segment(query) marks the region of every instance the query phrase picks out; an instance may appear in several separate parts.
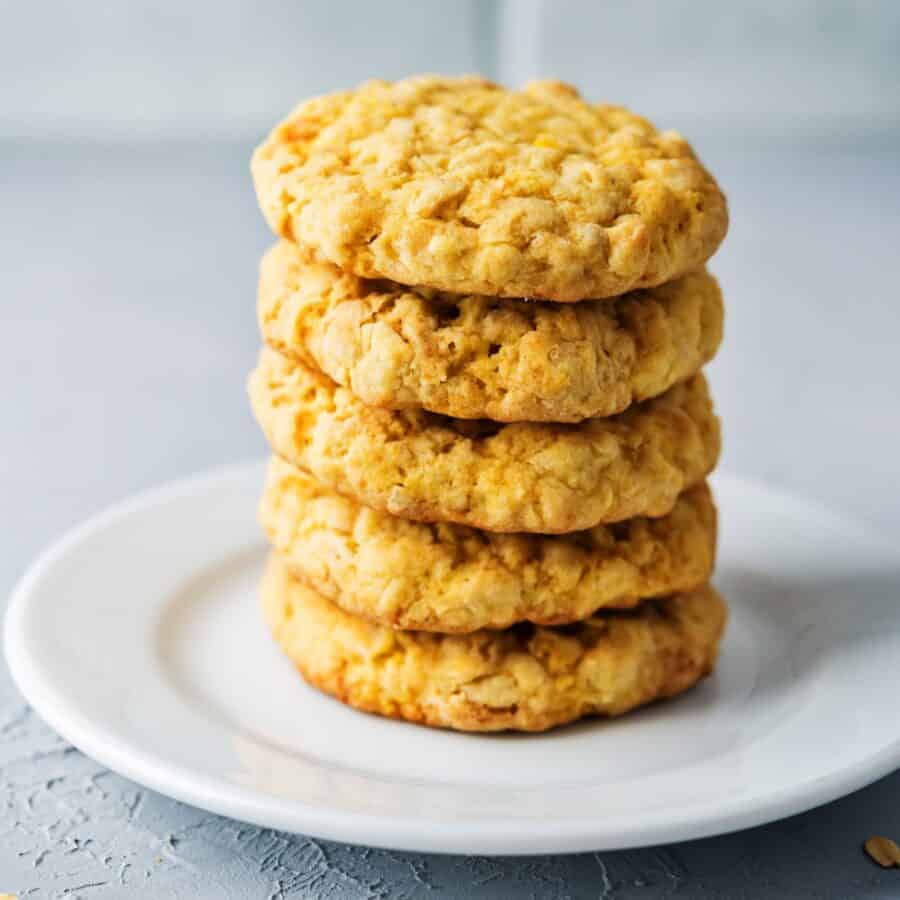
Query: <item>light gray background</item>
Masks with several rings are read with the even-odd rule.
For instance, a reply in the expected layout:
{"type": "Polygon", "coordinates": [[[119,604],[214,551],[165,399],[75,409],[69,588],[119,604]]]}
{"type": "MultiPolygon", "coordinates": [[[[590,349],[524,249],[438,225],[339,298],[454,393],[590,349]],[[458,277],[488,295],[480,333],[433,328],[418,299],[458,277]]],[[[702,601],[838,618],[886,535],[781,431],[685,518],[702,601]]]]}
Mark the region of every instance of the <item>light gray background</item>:
{"type": "MultiPolygon", "coordinates": [[[[576,80],[590,96],[620,100],[689,135],[729,192],[734,226],[714,264],[729,301],[727,342],[711,373],[727,436],[724,466],[821,499],[893,534],[900,534],[897,346],[900,220],[898,4],[890,3],[548,3],[251,3],[237,0],[129,3],[0,3],[0,448],[0,592],[6,594],[34,554],[63,530],[112,501],[172,477],[265,452],[244,401],[243,382],[257,348],[253,306],[256,261],[269,239],[257,213],[246,170],[250,149],[265,126],[301,96],[377,74],[482,69],[515,84],[535,73],[576,80]]],[[[900,834],[900,774],[815,812],[742,834],[646,851],[522,860],[492,860],[369,851],[258,830],[183,806],[112,775],[61,741],[28,710],[2,670],[0,677],[0,890],[31,897],[242,898],[313,897],[900,897],[900,871],[881,871],[859,852],[870,833],[900,834]]],[[[890,677],[884,714],[897,715],[890,677]]]]}

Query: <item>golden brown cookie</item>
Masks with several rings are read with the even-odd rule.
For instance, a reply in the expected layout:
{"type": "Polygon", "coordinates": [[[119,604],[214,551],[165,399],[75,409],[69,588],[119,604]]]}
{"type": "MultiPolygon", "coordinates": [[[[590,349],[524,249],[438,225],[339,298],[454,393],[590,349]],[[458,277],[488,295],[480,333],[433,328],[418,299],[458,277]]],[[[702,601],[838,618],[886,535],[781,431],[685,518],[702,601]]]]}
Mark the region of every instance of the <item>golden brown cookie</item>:
{"type": "Polygon", "coordinates": [[[498,421],[574,421],[618,413],[633,403],[655,396],[698,371],[715,353],[722,338],[723,308],[716,279],[703,270],[664,285],[615,299],[565,305],[471,295],[462,296],[405,287],[389,281],[360,279],[330,264],[313,262],[289,242],[281,242],[269,250],[261,265],[258,311],[262,336],[272,347],[324,372],[368,404],[393,409],[423,408],[457,418],[486,418],[498,421]]]}
{"type": "Polygon", "coordinates": [[[701,266],[715,251],[727,230],[727,208],[721,191],[680,134],[657,131],[649,122],[620,107],[587,103],[573,87],[554,81],[533,81],[521,91],[507,90],[481,78],[420,76],[396,82],[371,81],[351,90],[312,99],[298,106],[254,153],[251,167],[261,208],[272,229],[354,274],[459,293],[569,301],[607,297],[667,282],[701,266]]]}
{"type": "Polygon", "coordinates": [[[660,516],[669,513],[683,489],[702,480],[713,467],[719,454],[719,428],[703,375],[697,375],[659,397],[633,406],[616,417],[586,420],[578,425],[522,423],[503,424],[451,419],[420,411],[389,411],[368,406],[326,377],[266,348],[249,380],[249,392],[254,412],[274,451],[328,486],[371,507],[413,520],[455,522],[491,531],[557,533],[580,530],[641,515],[660,516]]]}
{"type": "Polygon", "coordinates": [[[645,599],[694,589],[708,581],[713,569],[716,540],[716,510],[705,482],[685,491],[667,516],[655,519],[640,517],[571,534],[555,536],[491,533],[452,524],[427,525],[367,508],[328,489],[300,470],[277,458],[271,462],[259,516],[273,546],[293,574],[349,613],[383,625],[418,630],[457,632],[504,628],[522,620],[543,624],[561,624],[584,619],[600,608],[631,608],[645,599]]]}
{"type": "Polygon", "coordinates": [[[429,725],[467,731],[540,731],[590,715],[619,715],[644,704],[682,692],[712,670],[726,618],[725,604],[710,585],[660,601],[650,601],[633,611],[600,613],[581,623],[555,628],[524,624],[502,631],[481,631],[459,636],[396,630],[355,618],[294,579],[273,553],[263,580],[261,594],[264,615],[279,646],[310,684],[361,710],[429,725]]]}

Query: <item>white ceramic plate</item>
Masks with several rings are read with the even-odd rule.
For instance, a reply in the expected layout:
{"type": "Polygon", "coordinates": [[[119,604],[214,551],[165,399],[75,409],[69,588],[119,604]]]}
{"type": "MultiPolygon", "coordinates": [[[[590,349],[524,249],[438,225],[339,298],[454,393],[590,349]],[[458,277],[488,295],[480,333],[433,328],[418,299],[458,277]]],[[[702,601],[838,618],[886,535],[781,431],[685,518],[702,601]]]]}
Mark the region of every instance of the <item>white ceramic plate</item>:
{"type": "Polygon", "coordinates": [[[45,553],[17,587],[7,614],[5,642],[9,666],[22,693],[51,725],[86,754],[138,782],[196,806],[265,826],[350,842],[414,850],[495,854],[599,850],[671,842],[752,826],[810,808],[865,785],[900,765],[900,722],[892,697],[900,663],[899,566],[894,545],[816,506],[728,476],[715,478],[723,535],[717,583],[731,604],[731,619],[718,672],[686,696],[617,720],[588,722],[539,736],[470,736],[432,730],[356,713],[306,687],[276,650],[257,614],[255,588],[265,551],[254,517],[264,469],[256,464],[215,472],[141,495],[87,522],[45,553]]]}

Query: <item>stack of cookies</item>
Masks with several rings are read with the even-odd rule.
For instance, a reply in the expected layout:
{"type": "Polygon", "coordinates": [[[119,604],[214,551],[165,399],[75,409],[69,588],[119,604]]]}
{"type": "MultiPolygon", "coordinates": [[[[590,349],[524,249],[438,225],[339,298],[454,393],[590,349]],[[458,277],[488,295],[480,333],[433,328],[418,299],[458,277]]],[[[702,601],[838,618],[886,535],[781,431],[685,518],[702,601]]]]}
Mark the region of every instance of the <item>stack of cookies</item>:
{"type": "Polygon", "coordinates": [[[542,730],[592,714],[614,715],[688,688],[713,669],[726,615],[723,603],[709,583],[715,559],[716,511],[705,479],[719,455],[719,427],[700,368],[714,356],[722,336],[723,306],[717,283],[704,267],[728,228],[725,199],[684,140],[618,107],[587,104],[572,87],[545,80],[511,92],[479,78],[419,77],[393,83],[378,81],[301,104],[253,155],[253,176],[264,216],[280,238],[260,266],[259,321],[265,346],[249,382],[252,406],[274,452],[260,511],[273,549],[262,586],[263,610],[276,640],[309,683],[364,711],[462,730],[542,730]]]}

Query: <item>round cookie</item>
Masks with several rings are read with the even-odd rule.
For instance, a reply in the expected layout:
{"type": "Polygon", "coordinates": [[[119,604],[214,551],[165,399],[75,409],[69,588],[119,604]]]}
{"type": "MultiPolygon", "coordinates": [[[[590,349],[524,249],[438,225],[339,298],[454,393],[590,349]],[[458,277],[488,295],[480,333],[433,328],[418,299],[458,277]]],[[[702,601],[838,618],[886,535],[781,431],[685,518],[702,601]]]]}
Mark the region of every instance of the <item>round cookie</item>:
{"type": "Polygon", "coordinates": [[[659,397],[634,406],[614,418],[590,419],[576,425],[537,423],[504,424],[451,419],[420,411],[389,411],[368,406],[323,375],[265,348],[248,383],[254,413],[275,452],[328,486],[371,507],[413,520],[455,522],[491,531],[557,533],[581,530],[641,515],[660,516],[669,513],[683,489],[702,480],[715,465],[720,447],[719,427],[703,375],[696,375],[659,397]]]}
{"type": "Polygon", "coordinates": [[[372,624],[350,615],[293,578],[273,554],[263,579],[261,593],[263,612],[277,643],[309,683],[356,708],[386,716],[465,731],[540,731],[590,715],[615,716],[652,701],[681,693],[712,670],[726,619],[725,605],[711,586],[646,604],[634,611],[599,614],[583,622],[559,628],[519,625],[504,631],[481,631],[465,635],[445,635],[397,630],[372,624]]]}
{"type": "Polygon", "coordinates": [[[587,103],[573,87],[554,81],[535,81],[514,92],[475,76],[453,78],[422,76],[395,82],[371,81],[351,90],[312,99],[296,107],[254,153],[251,168],[262,211],[272,229],[354,274],[460,293],[570,301],[611,296],[669,281],[701,266],[715,251],[727,231],[727,206],[721,191],[680,134],[657,131],[648,121],[620,107],[587,103]]]}
{"type": "Polygon", "coordinates": [[[632,608],[645,599],[694,589],[710,579],[715,558],[716,510],[705,482],[683,492],[669,515],[654,519],[639,517],[573,534],[556,536],[490,533],[452,524],[426,525],[367,508],[326,488],[298,469],[274,457],[260,506],[260,520],[271,542],[292,574],[351,614],[386,626],[448,633],[505,628],[521,620],[547,625],[582,620],[602,608],[632,608]]]}
{"type": "Polygon", "coordinates": [[[261,266],[258,302],[259,324],[264,340],[276,349],[322,371],[368,404],[393,409],[421,408],[460,419],[486,418],[498,421],[575,421],[618,413],[633,403],[658,395],[698,371],[715,354],[722,337],[724,307],[716,279],[703,270],[658,287],[616,299],[565,305],[471,295],[460,296],[357,277],[327,263],[317,263],[288,242],[281,242],[267,252],[261,266]]]}

